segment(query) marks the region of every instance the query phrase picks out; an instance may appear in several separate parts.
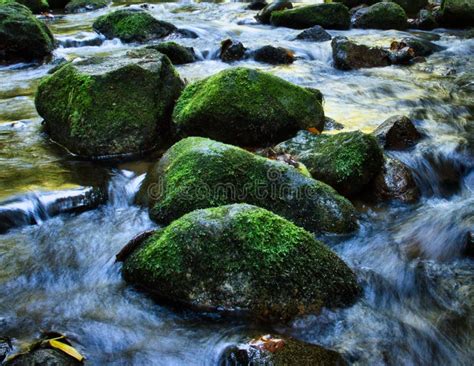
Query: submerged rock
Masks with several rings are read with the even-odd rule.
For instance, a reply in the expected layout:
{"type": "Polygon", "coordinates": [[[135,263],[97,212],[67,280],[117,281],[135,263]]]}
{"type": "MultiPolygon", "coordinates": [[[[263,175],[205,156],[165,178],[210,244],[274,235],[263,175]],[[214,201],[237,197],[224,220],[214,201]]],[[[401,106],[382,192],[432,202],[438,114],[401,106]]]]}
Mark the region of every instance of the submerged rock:
{"type": "Polygon", "coordinates": [[[278,0],[264,7],[255,17],[255,19],[261,23],[266,24],[270,24],[270,19],[271,15],[274,11],[278,11],[286,9],[292,9],[293,7],[291,2],[289,1],[282,0],[278,0]]]}
{"type": "Polygon", "coordinates": [[[225,62],[232,62],[237,61],[241,59],[245,56],[246,49],[241,42],[229,39],[227,39],[221,42],[220,59],[225,62]]]}
{"type": "Polygon", "coordinates": [[[288,164],[260,157],[237,147],[198,137],[191,137],[182,140],[171,147],[149,171],[137,196],[137,202],[149,206],[151,218],[159,223],[166,224],[195,209],[211,207],[233,203],[249,203],[268,209],[292,221],[296,224],[313,231],[348,232],[356,228],[354,208],[350,202],[336,193],[332,188],[323,183],[310,178],[288,164]]]}
{"type": "Polygon", "coordinates": [[[288,138],[299,130],[314,127],[321,131],[324,126],[324,115],[320,92],[306,89],[264,72],[245,68],[231,68],[187,86],[176,104],[173,114],[173,121],[178,132],[186,135],[203,136],[230,143],[246,146],[251,145],[260,146],[288,138]]]}
{"type": "Polygon", "coordinates": [[[298,40],[306,41],[319,42],[324,42],[330,40],[332,38],[330,34],[324,30],[324,28],[318,25],[317,25],[305,30],[297,35],[295,39],[298,40]]]}
{"type": "Polygon", "coordinates": [[[349,29],[350,25],[350,16],[347,7],[341,4],[335,3],[328,3],[324,4],[321,4],[305,6],[289,10],[278,11],[272,13],[270,21],[272,25],[298,29],[303,29],[319,25],[327,29],[349,29]]]}
{"type": "Polygon", "coordinates": [[[357,28],[370,28],[386,30],[391,29],[395,29],[402,30],[408,27],[406,12],[397,4],[393,2],[380,2],[368,7],[360,9],[353,15],[353,25],[357,28]]]}
{"type": "Polygon", "coordinates": [[[385,149],[401,150],[409,148],[416,144],[419,139],[421,139],[421,135],[409,118],[405,116],[392,116],[376,128],[373,133],[380,145],[385,149]]]}
{"type": "Polygon", "coordinates": [[[347,364],[340,354],[334,351],[326,349],[320,346],[303,342],[290,337],[272,334],[264,335],[260,335],[254,331],[255,337],[245,337],[237,344],[228,346],[221,354],[219,362],[219,366],[242,365],[280,366],[295,365],[313,365],[336,366],[342,366],[347,364]]]}
{"type": "Polygon", "coordinates": [[[332,135],[317,135],[301,130],[296,137],[277,145],[274,149],[277,153],[287,153],[294,157],[305,165],[313,177],[330,185],[343,195],[352,196],[362,191],[381,170],[383,162],[383,155],[374,137],[358,131],[352,132],[343,132],[332,135]]]}
{"type": "Polygon", "coordinates": [[[167,57],[157,51],[144,49],[130,53],[128,57],[95,58],[75,63],[67,63],[51,75],[42,80],[37,91],[35,102],[38,113],[44,118],[46,130],[53,139],[75,154],[90,158],[139,154],[157,147],[169,131],[172,108],[183,87],[183,83],[167,57]]]}
{"type": "Polygon", "coordinates": [[[339,307],[351,305],[360,292],[355,275],[340,258],[323,244],[315,239],[312,234],[265,209],[245,204],[236,204],[194,211],[181,217],[147,239],[125,260],[122,271],[127,282],[141,286],[165,299],[191,306],[200,310],[216,310],[241,313],[252,317],[268,319],[288,319],[299,314],[318,312],[323,307],[339,307]]]}
{"type": "Polygon", "coordinates": [[[474,2],[471,0],[442,0],[441,7],[437,19],[440,24],[447,27],[459,28],[468,27],[474,27],[474,2]]]}
{"type": "Polygon", "coordinates": [[[345,37],[339,36],[333,39],[331,44],[332,48],[332,53],[335,67],[342,70],[348,70],[375,67],[383,67],[391,64],[390,52],[382,48],[376,47],[370,47],[365,45],[357,44],[345,37]]]}
{"type": "Polygon", "coordinates": [[[36,18],[28,8],[20,4],[10,0],[3,0],[0,3],[0,62],[10,63],[21,62],[41,61],[51,54],[55,46],[55,40],[49,28],[41,21],[36,18]]]}
{"type": "Polygon", "coordinates": [[[88,11],[91,11],[106,7],[108,5],[109,1],[110,0],[70,0],[65,7],[66,12],[71,13],[80,13],[88,11]]]}
{"type": "Polygon", "coordinates": [[[21,4],[25,6],[31,10],[34,14],[39,14],[49,9],[49,5],[47,0],[16,0],[16,2],[21,4]]]}
{"type": "Polygon", "coordinates": [[[191,63],[196,61],[196,55],[194,49],[191,47],[186,47],[178,44],[174,42],[165,42],[156,45],[148,46],[147,48],[156,50],[166,55],[171,61],[175,65],[191,63]]]}
{"type": "Polygon", "coordinates": [[[124,42],[145,42],[162,38],[177,30],[173,24],[156,19],[147,12],[140,9],[122,9],[101,16],[94,21],[93,28],[96,32],[103,34],[108,39],[118,38],[124,42]]]}
{"type": "Polygon", "coordinates": [[[262,47],[258,49],[253,52],[254,59],[259,62],[262,62],[272,64],[289,64],[293,63],[295,58],[293,51],[282,47],[275,47],[268,45],[262,47]]]}

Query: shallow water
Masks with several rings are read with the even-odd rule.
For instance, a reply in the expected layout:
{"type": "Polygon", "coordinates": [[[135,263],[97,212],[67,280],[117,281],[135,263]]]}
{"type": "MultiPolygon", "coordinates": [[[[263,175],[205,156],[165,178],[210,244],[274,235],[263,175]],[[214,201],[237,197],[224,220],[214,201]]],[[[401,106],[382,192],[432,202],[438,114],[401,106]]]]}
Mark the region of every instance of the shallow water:
{"type": "MultiPolygon", "coordinates": [[[[423,198],[415,205],[385,204],[373,207],[361,206],[361,231],[350,237],[327,236],[322,238],[355,270],[364,289],[364,297],[353,307],[300,318],[289,324],[274,325],[275,330],[340,351],[349,362],[359,365],[468,365],[473,358],[474,317],[473,262],[461,256],[467,232],[474,229],[473,90],[472,81],[460,82],[464,73],[473,70],[474,39],[463,39],[463,32],[442,30],[421,33],[447,49],[428,57],[427,62],[408,67],[391,67],[342,72],[332,68],[330,42],[317,44],[292,40],[298,31],[255,24],[254,12],[246,11],[244,3],[179,1],[154,3],[150,10],[156,17],[197,33],[199,39],[178,39],[179,43],[196,49],[202,61],[178,67],[180,74],[189,81],[197,80],[227,67],[242,65],[262,69],[301,85],[319,88],[324,93],[326,114],[344,125],[347,130],[359,129],[369,132],[391,115],[400,114],[410,115],[426,137],[412,151],[389,153],[412,167],[423,198]],[[293,49],[299,59],[290,66],[270,66],[247,60],[230,65],[216,60],[220,41],[228,37],[239,39],[250,50],[270,43],[293,49]]],[[[116,254],[134,235],[155,226],[144,211],[133,205],[133,197],[148,163],[108,164],[77,161],[53,143],[41,131],[41,121],[34,108],[33,97],[38,81],[54,64],[41,66],[16,65],[0,69],[0,200],[30,192],[59,191],[80,186],[107,186],[108,203],[88,212],[51,217],[35,225],[14,229],[0,236],[0,334],[15,338],[17,347],[32,340],[43,329],[67,333],[92,364],[214,365],[224,347],[255,325],[202,316],[158,305],[143,294],[125,285],[120,276],[120,264],[114,263],[116,254]]],[[[94,19],[111,9],[59,17],[49,25],[60,41],[95,38],[90,26],[94,19]]],[[[134,46],[111,40],[96,46],[58,48],[54,59],[119,54],[134,46]]],[[[347,35],[369,44],[387,45],[411,32],[360,30],[328,31],[333,35],[347,35]]]]}

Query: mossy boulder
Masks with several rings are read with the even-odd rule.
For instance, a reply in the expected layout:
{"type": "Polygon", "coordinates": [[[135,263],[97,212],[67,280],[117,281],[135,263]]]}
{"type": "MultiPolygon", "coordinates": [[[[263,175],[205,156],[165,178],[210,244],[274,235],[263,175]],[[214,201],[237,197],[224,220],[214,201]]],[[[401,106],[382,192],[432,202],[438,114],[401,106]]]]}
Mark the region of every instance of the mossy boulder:
{"type": "Polygon", "coordinates": [[[150,169],[137,195],[137,202],[149,206],[151,218],[159,223],[166,224],[195,209],[213,207],[233,203],[249,203],[268,209],[312,231],[324,231],[340,233],[351,231],[357,227],[355,220],[355,211],[350,202],[336,193],[332,188],[323,183],[308,177],[292,166],[285,163],[264,158],[237,147],[200,137],[191,137],[182,140],[171,147],[158,162],[150,169]]]}
{"type": "Polygon", "coordinates": [[[155,45],[149,46],[147,47],[156,50],[166,55],[171,61],[175,65],[191,63],[196,61],[196,55],[192,47],[186,47],[179,44],[175,42],[165,42],[155,45]]]}
{"type": "Polygon", "coordinates": [[[270,20],[271,24],[277,26],[282,26],[297,29],[303,29],[319,25],[324,28],[329,29],[349,29],[350,25],[350,17],[348,8],[342,4],[336,3],[329,3],[325,4],[321,4],[305,6],[287,10],[272,12],[270,20]]]}
{"type": "Polygon", "coordinates": [[[155,148],[166,134],[169,129],[172,108],[184,85],[168,58],[156,51],[146,50],[148,56],[153,52],[153,57],[141,58],[139,50],[125,57],[97,58],[75,63],[68,63],[62,66],[50,76],[46,77],[39,85],[35,101],[38,112],[44,119],[46,129],[52,138],[73,153],[90,158],[106,156],[137,154],[155,148]]]}
{"type": "Polygon", "coordinates": [[[442,25],[448,27],[458,28],[469,27],[474,27],[474,1],[470,0],[443,0],[441,6],[440,11],[438,17],[438,22],[442,25]]]}
{"type": "Polygon", "coordinates": [[[65,7],[66,12],[71,13],[79,13],[83,12],[96,10],[102,8],[107,7],[109,0],[70,0],[65,7]]]}
{"type": "Polygon", "coordinates": [[[20,4],[10,0],[0,0],[0,62],[11,63],[26,61],[42,61],[45,57],[50,56],[55,46],[55,40],[50,30],[42,21],[38,20],[26,6],[20,4]]]}
{"type": "Polygon", "coordinates": [[[165,299],[192,306],[198,309],[206,310],[239,311],[252,317],[270,319],[287,319],[299,314],[318,312],[323,306],[331,308],[347,306],[353,303],[360,291],[354,274],[338,256],[317,240],[310,233],[279,216],[262,208],[245,204],[236,204],[193,211],[174,221],[168,226],[149,237],[125,260],[122,272],[127,282],[141,286],[165,299]]]}
{"type": "Polygon", "coordinates": [[[391,2],[380,2],[368,7],[360,9],[354,14],[353,21],[354,28],[369,28],[385,30],[394,29],[402,30],[407,28],[408,24],[407,20],[407,16],[403,8],[398,4],[391,2]]]}
{"type": "Polygon", "coordinates": [[[17,0],[15,1],[29,8],[33,13],[38,14],[49,9],[49,5],[47,0],[17,0]]]}
{"type": "Polygon", "coordinates": [[[324,126],[324,116],[321,93],[317,91],[306,89],[264,72],[246,68],[231,68],[187,86],[176,104],[173,115],[173,121],[179,133],[189,135],[209,137],[220,141],[244,146],[251,145],[259,145],[280,141],[290,137],[299,130],[314,127],[321,131],[324,126]]]}
{"type": "Polygon", "coordinates": [[[178,29],[173,24],[156,19],[146,11],[139,9],[122,9],[101,16],[94,21],[93,28],[96,32],[103,34],[108,39],[118,38],[124,42],[145,42],[165,37],[178,29]]]}
{"type": "Polygon", "coordinates": [[[276,11],[280,11],[286,9],[292,9],[293,7],[291,2],[290,1],[282,0],[277,0],[265,6],[255,17],[255,19],[261,23],[266,24],[270,24],[270,22],[271,14],[276,11]]]}
{"type": "Polygon", "coordinates": [[[305,165],[313,177],[330,185],[343,195],[352,196],[362,191],[381,170],[383,162],[383,154],[377,143],[376,139],[371,135],[365,134],[359,131],[338,133],[333,135],[315,135],[306,131],[300,131],[296,137],[280,144],[275,147],[276,153],[287,153],[293,156],[305,165]]]}

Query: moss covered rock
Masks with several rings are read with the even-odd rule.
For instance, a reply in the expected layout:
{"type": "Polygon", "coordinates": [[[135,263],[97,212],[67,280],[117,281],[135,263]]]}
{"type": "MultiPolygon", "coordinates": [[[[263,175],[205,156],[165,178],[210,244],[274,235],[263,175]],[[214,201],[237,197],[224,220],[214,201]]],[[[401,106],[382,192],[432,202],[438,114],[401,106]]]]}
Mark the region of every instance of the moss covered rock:
{"type": "Polygon", "coordinates": [[[272,25],[298,29],[308,28],[317,25],[319,25],[327,29],[349,29],[350,25],[350,15],[347,7],[338,3],[327,3],[300,7],[289,10],[277,11],[272,13],[270,21],[272,25]]]}
{"type": "Polygon", "coordinates": [[[382,3],[377,3],[369,7],[363,8],[354,13],[353,22],[354,27],[359,28],[369,28],[386,30],[389,29],[397,29],[401,30],[406,29],[408,25],[407,20],[407,16],[403,8],[398,4],[391,2],[380,2],[382,3]]]}
{"type": "Polygon", "coordinates": [[[444,26],[456,28],[469,27],[474,27],[474,1],[470,0],[443,0],[441,6],[438,18],[439,23],[444,26]]]}
{"type": "Polygon", "coordinates": [[[194,211],[174,221],[164,229],[158,231],[143,242],[124,262],[123,275],[126,281],[139,285],[166,299],[190,305],[205,310],[241,311],[255,317],[287,319],[295,315],[318,311],[323,307],[337,307],[351,305],[359,293],[355,275],[340,258],[306,231],[281,217],[261,208],[245,204],[236,204],[194,211]]]}
{"type": "Polygon", "coordinates": [[[166,55],[170,59],[173,64],[177,65],[191,63],[196,61],[196,55],[192,47],[187,47],[180,45],[175,42],[165,42],[156,45],[148,46],[148,48],[154,49],[166,55]]]}
{"type": "Polygon", "coordinates": [[[172,24],[155,18],[147,12],[140,9],[122,9],[104,15],[97,18],[93,24],[93,29],[97,32],[102,34],[109,39],[118,38],[124,42],[145,42],[156,39],[163,38],[178,29],[172,24]]]}
{"type": "Polygon", "coordinates": [[[313,177],[328,184],[344,195],[351,196],[361,192],[381,170],[383,162],[383,154],[374,137],[358,131],[352,132],[344,132],[332,135],[315,135],[305,131],[300,131],[296,137],[276,146],[275,150],[279,153],[288,153],[295,157],[305,165],[313,177]]]}
{"type": "Polygon", "coordinates": [[[35,101],[38,112],[44,119],[46,128],[52,138],[75,154],[91,158],[101,156],[135,154],[154,148],[168,131],[171,113],[175,101],[183,87],[183,83],[167,57],[153,50],[146,50],[148,57],[152,51],[155,57],[140,58],[140,52],[135,52],[127,57],[97,58],[76,63],[67,63],[42,81],[38,88],[35,101]]]}
{"type": "Polygon", "coordinates": [[[26,6],[20,4],[10,0],[0,0],[0,62],[11,63],[25,61],[40,61],[49,56],[55,47],[55,41],[52,34],[49,29],[42,21],[38,20],[26,6]]]}
{"type": "Polygon", "coordinates": [[[282,0],[277,0],[265,6],[255,17],[255,19],[261,23],[266,24],[270,24],[270,18],[272,13],[276,11],[280,11],[286,9],[292,9],[293,7],[291,2],[290,1],[282,0]]]}
{"type": "Polygon", "coordinates": [[[184,135],[205,136],[221,141],[241,145],[260,145],[283,140],[290,137],[299,130],[314,127],[321,131],[324,126],[324,115],[320,93],[300,87],[270,74],[256,70],[244,68],[232,68],[187,86],[178,101],[174,110],[173,119],[178,131],[184,135]]]}
{"type": "Polygon", "coordinates": [[[38,14],[42,12],[47,10],[49,7],[48,1],[46,0],[17,0],[15,1],[29,8],[33,13],[38,14]]]}
{"type": "Polygon", "coordinates": [[[195,209],[213,207],[233,203],[247,203],[266,208],[310,230],[318,230],[341,233],[350,231],[356,228],[354,208],[349,201],[339,195],[330,187],[323,183],[307,177],[290,165],[261,157],[234,146],[199,137],[191,137],[182,140],[171,147],[160,160],[148,173],[137,197],[138,203],[149,205],[151,218],[160,223],[166,224],[195,209]]]}
{"type": "Polygon", "coordinates": [[[109,2],[109,0],[70,0],[65,7],[66,12],[71,13],[79,13],[83,12],[96,10],[107,6],[109,2]]]}

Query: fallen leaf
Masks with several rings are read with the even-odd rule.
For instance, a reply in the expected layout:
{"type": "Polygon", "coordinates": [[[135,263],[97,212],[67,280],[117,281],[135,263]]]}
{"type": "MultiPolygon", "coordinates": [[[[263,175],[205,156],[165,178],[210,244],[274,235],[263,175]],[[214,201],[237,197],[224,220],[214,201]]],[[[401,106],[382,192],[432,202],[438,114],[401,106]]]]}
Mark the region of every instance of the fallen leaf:
{"type": "Polygon", "coordinates": [[[84,360],[84,356],[83,356],[74,348],[64,343],[59,341],[59,340],[52,339],[48,341],[48,342],[51,347],[59,350],[68,355],[81,362],[84,360]]]}

